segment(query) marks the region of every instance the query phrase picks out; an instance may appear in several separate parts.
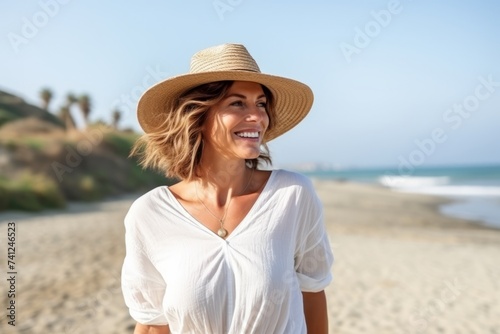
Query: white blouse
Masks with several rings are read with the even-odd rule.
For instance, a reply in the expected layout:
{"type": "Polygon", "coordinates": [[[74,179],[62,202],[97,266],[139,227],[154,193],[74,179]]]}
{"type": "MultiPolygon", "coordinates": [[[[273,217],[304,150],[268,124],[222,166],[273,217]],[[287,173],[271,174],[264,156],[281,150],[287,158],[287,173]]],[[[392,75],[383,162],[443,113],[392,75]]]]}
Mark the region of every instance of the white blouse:
{"type": "Polygon", "coordinates": [[[145,325],[169,325],[171,333],[291,333],[295,334],[306,333],[306,329],[301,292],[317,292],[323,290],[332,280],[331,269],[333,257],[323,221],[322,206],[309,179],[303,175],[283,170],[273,170],[262,192],[247,215],[227,238],[223,239],[196,220],[184,209],[166,186],[156,188],[142,196],[133,203],[125,219],[126,235],[126,255],[122,270],[122,287],[124,298],[133,319],[145,325]]]}

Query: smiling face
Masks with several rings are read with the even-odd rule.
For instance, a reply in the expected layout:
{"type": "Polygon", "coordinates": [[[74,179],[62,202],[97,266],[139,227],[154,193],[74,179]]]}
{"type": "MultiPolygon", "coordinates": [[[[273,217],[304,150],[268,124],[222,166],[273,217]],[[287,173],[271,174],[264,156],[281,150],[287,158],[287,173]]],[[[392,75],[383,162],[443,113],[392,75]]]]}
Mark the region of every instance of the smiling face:
{"type": "Polygon", "coordinates": [[[210,155],[212,154],[225,156],[230,159],[254,159],[258,157],[265,132],[269,125],[269,118],[266,109],[266,104],[267,100],[261,85],[257,83],[251,82],[235,81],[228,90],[222,100],[210,108],[203,132],[204,142],[204,154],[210,155]]]}

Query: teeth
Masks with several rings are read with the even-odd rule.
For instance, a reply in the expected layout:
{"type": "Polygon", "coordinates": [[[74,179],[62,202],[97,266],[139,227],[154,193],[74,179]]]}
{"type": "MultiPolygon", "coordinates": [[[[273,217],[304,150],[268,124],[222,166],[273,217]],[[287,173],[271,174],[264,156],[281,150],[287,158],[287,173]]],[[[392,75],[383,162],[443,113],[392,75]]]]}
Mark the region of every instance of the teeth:
{"type": "Polygon", "coordinates": [[[257,132],[240,132],[235,134],[240,137],[253,138],[257,138],[259,137],[259,133],[257,132]]]}

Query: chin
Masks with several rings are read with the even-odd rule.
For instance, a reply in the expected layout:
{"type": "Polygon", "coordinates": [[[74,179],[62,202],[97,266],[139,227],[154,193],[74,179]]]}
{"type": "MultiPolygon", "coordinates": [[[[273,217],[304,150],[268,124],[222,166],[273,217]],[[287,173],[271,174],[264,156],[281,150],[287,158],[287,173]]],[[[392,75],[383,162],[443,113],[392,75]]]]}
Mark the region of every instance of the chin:
{"type": "Polygon", "coordinates": [[[255,151],[257,152],[246,152],[243,154],[238,155],[241,156],[243,159],[248,160],[255,159],[259,157],[260,153],[260,151],[255,151]]]}

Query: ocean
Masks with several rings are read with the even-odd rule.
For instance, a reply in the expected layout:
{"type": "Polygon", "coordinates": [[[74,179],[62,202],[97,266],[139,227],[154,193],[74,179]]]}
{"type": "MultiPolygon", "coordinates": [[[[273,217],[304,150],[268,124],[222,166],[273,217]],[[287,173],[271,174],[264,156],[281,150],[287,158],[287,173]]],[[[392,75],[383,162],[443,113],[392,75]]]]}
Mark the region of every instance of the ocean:
{"type": "Polygon", "coordinates": [[[439,208],[442,213],[450,216],[480,221],[484,224],[500,229],[500,165],[483,165],[481,166],[458,166],[436,167],[416,168],[409,173],[388,168],[364,169],[326,170],[301,172],[311,177],[322,179],[341,180],[378,184],[389,188],[395,191],[428,194],[442,196],[456,200],[439,208]]]}

